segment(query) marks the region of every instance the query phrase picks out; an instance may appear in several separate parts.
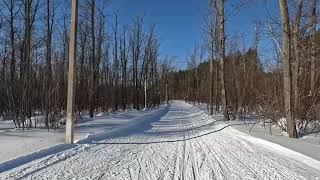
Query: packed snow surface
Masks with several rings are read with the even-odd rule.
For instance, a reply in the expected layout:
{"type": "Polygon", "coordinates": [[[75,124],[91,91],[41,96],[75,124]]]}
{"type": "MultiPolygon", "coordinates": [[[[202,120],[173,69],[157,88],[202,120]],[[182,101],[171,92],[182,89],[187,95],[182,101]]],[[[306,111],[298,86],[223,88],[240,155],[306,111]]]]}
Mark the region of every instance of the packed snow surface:
{"type": "MultiPolygon", "coordinates": [[[[222,116],[210,117],[198,108],[180,101],[173,101],[168,107],[153,111],[153,113],[144,116],[135,122],[111,132],[106,132],[90,136],[74,145],[66,146],[46,156],[38,158],[36,156],[29,162],[10,169],[4,167],[0,179],[123,179],[182,179],[186,180],[199,179],[203,180],[210,179],[286,179],[290,180],[297,179],[320,179],[320,162],[311,158],[283,147],[251,136],[240,132],[222,122],[222,116]]],[[[10,165],[15,164],[14,159],[10,165]]]]}

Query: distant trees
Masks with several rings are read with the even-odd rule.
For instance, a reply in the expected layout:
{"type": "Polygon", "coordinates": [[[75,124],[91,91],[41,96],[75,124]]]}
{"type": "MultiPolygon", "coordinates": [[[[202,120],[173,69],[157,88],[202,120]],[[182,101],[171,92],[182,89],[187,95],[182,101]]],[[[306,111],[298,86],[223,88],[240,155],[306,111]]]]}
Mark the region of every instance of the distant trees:
{"type": "MultiPolygon", "coordinates": [[[[320,123],[320,99],[319,64],[316,60],[320,45],[320,33],[317,29],[318,21],[317,9],[320,1],[315,0],[309,1],[297,0],[292,7],[286,0],[279,0],[281,16],[276,23],[274,18],[270,21],[255,20],[254,24],[255,28],[252,47],[248,49],[243,44],[240,51],[238,42],[239,36],[231,36],[226,40],[224,32],[224,23],[225,19],[223,9],[224,0],[209,0],[209,17],[206,24],[208,39],[206,43],[208,52],[208,62],[189,63],[189,69],[174,72],[169,75],[174,77],[175,83],[171,84],[170,91],[175,93],[176,97],[185,99],[194,103],[199,102],[205,102],[209,104],[208,111],[213,114],[213,106],[219,111],[219,106],[222,106],[222,112],[229,111],[227,118],[230,114],[234,118],[242,118],[244,114],[249,114],[253,113],[267,119],[270,124],[275,123],[279,125],[283,130],[287,131],[290,137],[296,138],[300,134],[304,134],[319,131],[320,123]],[[261,57],[258,46],[260,33],[269,34],[271,39],[274,43],[274,54],[275,62],[268,62],[262,63],[260,57],[261,57]],[[200,89],[199,93],[195,94],[193,89],[197,87],[207,87],[200,89]],[[225,45],[230,49],[224,58],[225,45]],[[226,107],[224,108],[224,98],[223,89],[225,89],[226,107]],[[289,12],[294,12],[294,18],[290,18],[289,12]],[[194,76],[196,71],[199,76],[194,76]],[[278,40],[282,37],[282,43],[278,40]],[[220,50],[217,56],[217,50],[220,50]],[[218,25],[219,29],[215,29],[218,25]],[[267,63],[271,63],[269,67],[267,63]]],[[[227,3],[235,3],[240,7],[244,5],[247,1],[227,1],[227,3]]]]}

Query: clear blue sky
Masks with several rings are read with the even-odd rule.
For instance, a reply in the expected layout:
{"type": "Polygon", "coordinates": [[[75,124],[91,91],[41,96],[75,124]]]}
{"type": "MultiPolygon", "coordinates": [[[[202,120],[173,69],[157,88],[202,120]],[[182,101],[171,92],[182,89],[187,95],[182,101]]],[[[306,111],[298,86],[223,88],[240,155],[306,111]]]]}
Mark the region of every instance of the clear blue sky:
{"type": "MultiPolygon", "coordinates": [[[[158,36],[159,36],[161,44],[161,55],[177,56],[179,62],[184,61],[186,56],[193,48],[195,44],[200,45],[204,39],[204,33],[202,28],[205,27],[204,22],[204,18],[207,12],[208,4],[208,0],[110,0],[107,10],[112,14],[113,12],[118,11],[121,23],[122,24],[128,24],[132,23],[134,17],[138,15],[143,15],[146,26],[149,26],[154,23],[157,27],[158,36]]],[[[236,34],[245,34],[245,40],[246,48],[252,46],[253,40],[253,28],[252,21],[255,19],[265,18],[269,16],[267,9],[273,14],[277,14],[278,10],[278,4],[276,0],[254,0],[254,3],[248,7],[244,8],[237,14],[229,17],[226,23],[227,38],[229,38],[236,34]]],[[[264,53],[270,50],[270,41],[263,37],[261,37],[260,49],[264,53]]],[[[229,3],[226,3],[226,14],[230,14],[230,9],[233,9],[231,0],[229,0],[229,3]]],[[[184,63],[178,63],[180,67],[185,67],[184,63]]],[[[239,0],[232,0],[236,3],[239,0]]]]}

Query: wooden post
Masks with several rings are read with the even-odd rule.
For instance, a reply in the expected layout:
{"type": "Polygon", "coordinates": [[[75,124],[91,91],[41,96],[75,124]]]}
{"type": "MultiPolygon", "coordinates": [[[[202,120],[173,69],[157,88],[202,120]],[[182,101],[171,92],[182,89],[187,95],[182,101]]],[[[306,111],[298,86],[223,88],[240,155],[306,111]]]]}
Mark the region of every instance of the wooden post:
{"type": "Polygon", "coordinates": [[[75,69],[76,69],[75,65],[76,59],[76,51],[77,43],[76,45],[77,35],[77,26],[78,6],[78,0],[72,0],[72,5],[71,24],[70,37],[69,58],[69,64],[68,81],[67,102],[67,109],[66,130],[66,143],[71,144],[75,143],[74,142],[74,116],[75,96],[75,85],[76,73],[75,69]]]}

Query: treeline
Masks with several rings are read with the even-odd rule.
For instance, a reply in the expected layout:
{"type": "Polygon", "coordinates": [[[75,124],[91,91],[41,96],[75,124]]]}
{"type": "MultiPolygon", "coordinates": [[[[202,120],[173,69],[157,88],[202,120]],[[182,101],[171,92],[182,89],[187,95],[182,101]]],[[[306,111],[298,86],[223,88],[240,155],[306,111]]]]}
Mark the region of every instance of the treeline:
{"type": "MultiPolygon", "coordinates": [[[[266,80],[271,73],[264,72],[256,51],[255,49],[250,49],[243,54],[239,51],[233,54],[227,55],[225,62],[226,62],[225,67],[226,92],[229,112],[243,108],[244,111],[249,111],[254,109],[256,105],[251,98],[256,97],[259,93],[260,89],[266,89],[263,81],[266,80]],[[265,79],[261,81],[261,76],[265,79]]],[[[210,62],[207,61],[200,63],[200,59],[190,58],[188,65],[188,69],[169,73],[168,77],[169,81],[170,91],[173,98],[184,99],[189,102],[198,103],[210,103],[210,85],[211,81],[210,76],[210,62]]],[[[214,70],[213,77],[214,81],[213,86],[213,93],[214,111],[219,112],[221,102],[220,95],[219,75],[218,71],[219,67],[218,61],[214,60],[213,64],[214,70]]]]}
{"type": "MultiPolygon", "coordinates": [[[[1,60],[0,71],[0,116],[6,119],[13,119],[17,128],[24,128],[35,127],[37,124],[32,124],[31,117],[38,115],[43,115],[46,128],[54,128],[58,120],[65,115],[67,95],[67,81],[68,51],[70,20],[70,2],[57,0],[2,0],[0,8],[1,13],[0,32],[0,56],[1,60]]],[[[165,100],[165,75],[169,70],[169,65],[166,60],[160,59],[159,50],[160,43],[157,36],[155,24],[146,30],[141,16],[137,16],[131,24],[121,24],[117,13],[107,11],[107,6],[105,1],[86,0],[88,1],[80,1],[78,25],[76,83],[76,113],[89,112],[91,118],[96,111],[114,111],[132,108],[139,110],[145,107],[157,106],[165,100]]]]}
{"type": "MultiPolygon", "coordinates": [[[[215,111],[224,113],[225,120],[240,118],[248,114],[258,115],[269,122],[279,124],[283,130],[287,131],[290,137],[298,137],[298,135],[320,131],[320,83],[319,79],[320,65],[318,54],[320,47],[320,33],[317,29],[319,16],[317,12],[319,1],[315,0],[309,1],[299,0],[289,3],[285,0],[279,0],[279,5],[281,12],[281,18],[254,22],[255,30],[253,37],[254,41],[252,47],[246,50],[239,46],[239,38],[226,37],[224,27],[225,20],[224,12],[225,4],[224,0],[210,0],[208,17],[206,22],[207,32],[207,40],[204,45],[205,48],[197,48],[187,57],[188,69],[170,73],[168,77],[170,84],[170,92],[172,97],[195,103],[208,103],[208,109],[211,114],[215,111]],[[274,49],[269,50],[275,54],[269,56],[274,56],[273,61],[262,63],[260,57],[263,52],[259,52],[259,41],[262,33],[269,37],[274,44],[274,49]],[[225,56],[226,46],[230,49],[225,56]],[[210,57],[204,57],[204,50],[210,57]]],[[[236,10],[243,6],[244,1],[237,1],[236,10]]]]}

